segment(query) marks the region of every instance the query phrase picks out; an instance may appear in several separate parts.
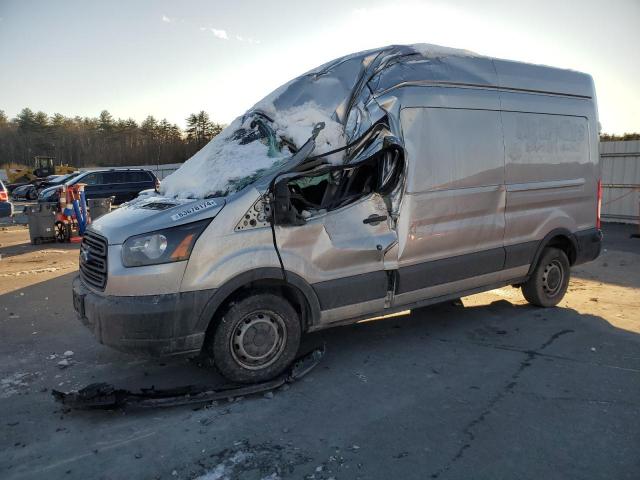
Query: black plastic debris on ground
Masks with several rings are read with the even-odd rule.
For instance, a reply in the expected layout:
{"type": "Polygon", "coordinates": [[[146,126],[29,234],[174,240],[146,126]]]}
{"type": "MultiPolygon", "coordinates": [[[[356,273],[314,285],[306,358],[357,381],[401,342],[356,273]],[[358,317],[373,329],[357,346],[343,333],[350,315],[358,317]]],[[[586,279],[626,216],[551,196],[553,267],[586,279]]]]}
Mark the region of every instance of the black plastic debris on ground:
{"type": "Polygon", "coordinates": [[[226,399],[234,397],[245,396],[268,392],[287,384],[293,383],[307,374],[318,364],[325,354],[325,345],[298,358],[289,370],[273,380],[249,385],[231,384],[213,388],[207,385],[190,385],[167,389],[141,388],[139,392],[134,392],[124,389],[119,389],[109,383],[93,383],[77,391],[65,393],[57,390],[52,390],[52,394],[55,400],[69,407],[77,409],[113,409],[133,406],[145,408],[160,407],[167,407],[203,403],[226,399]]]}

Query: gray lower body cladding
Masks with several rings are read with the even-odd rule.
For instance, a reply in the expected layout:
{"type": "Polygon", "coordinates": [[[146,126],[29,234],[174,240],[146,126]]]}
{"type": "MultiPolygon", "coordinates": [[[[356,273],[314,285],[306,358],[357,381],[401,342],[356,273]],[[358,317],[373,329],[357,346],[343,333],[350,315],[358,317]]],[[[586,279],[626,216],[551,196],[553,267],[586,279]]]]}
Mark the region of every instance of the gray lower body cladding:
{"type": "MultiPolygon", "coordinates": [[[[537,259],[547,245],[549,241],[557,232],[544,239],[426,262],[399,268],[395,294],[401,294],[425,288],[525,265],[530,265],[534,268],[537,259]]],[[[388,278],[385,271],[378,271],[314,284],[313,287],[319,299],[322,310],[330,309],[381,298],[385,296],[388,286],[388,278]]],[[[566,232],[575,247],[575,265],[591,261],[598,257],[601,250],[602,232],[595,228],[572,233],[566,232]]]]}
{"type": "Polygon", "coordinates": [[[73,280],[73,293],[74,307],[80,319],[94,334],[99,342],[121,351],[157,356],[175,354],[197,352],[201,349],[206,331],[197,329],[197,325],[205,306],[216,290],[207,290],[160,295],[140,296],[105,296],[96,294],[85,287],[78,276],[73,280]]]}
{"type": "Polygon", "coordinates": [[[319,300],[321,309],[326,310],[382,298],[386,295],[388,283],[386,271],[376,271],[372,272],[313,284],[313,288],[315,291],[319,300]]]}

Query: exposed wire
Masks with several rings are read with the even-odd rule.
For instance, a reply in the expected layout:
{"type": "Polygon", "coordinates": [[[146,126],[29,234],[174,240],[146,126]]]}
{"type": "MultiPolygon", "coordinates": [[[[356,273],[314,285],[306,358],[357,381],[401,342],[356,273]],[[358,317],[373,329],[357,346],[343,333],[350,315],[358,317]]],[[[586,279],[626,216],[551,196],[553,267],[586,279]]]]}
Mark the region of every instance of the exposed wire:
{"type": "Polygon", "coordinates": [[[278,247],[277,242],[275,231],[275,205],[272,205],[271,214],[269,218],[272,235],[272,240],[277,256],[279,262],[283,277],[284,282],[288,283],[286,271],[284,267],[283,261],[278,247]]]}

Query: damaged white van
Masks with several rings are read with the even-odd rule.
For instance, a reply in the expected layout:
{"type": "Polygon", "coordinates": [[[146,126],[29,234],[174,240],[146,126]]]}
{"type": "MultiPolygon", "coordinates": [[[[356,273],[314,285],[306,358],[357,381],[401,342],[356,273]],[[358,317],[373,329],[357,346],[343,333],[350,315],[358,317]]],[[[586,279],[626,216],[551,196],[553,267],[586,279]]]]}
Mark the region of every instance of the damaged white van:
{"type": "Polygon", "coordinates": [[[73,282],[74,309],[102,343],[124,351],[159,355],[203,352],[209,354],[225,377],[238,382],[262,381],[278,375],[293,361],[304,333],[508,285],[519,285],[528,302],[545,307],[556,305],[566,293],[571,266],[597,258],[602,245],[599,225],[600,177],[596,99],[592,77],[582,73],[479,56],[469,52],[427,45],[389,46],[343,57],[309,72],[282,86],[239,118],[161,184],[159,191],[140,197],[90,225],[80,250],[80,275],[73,282]]]}

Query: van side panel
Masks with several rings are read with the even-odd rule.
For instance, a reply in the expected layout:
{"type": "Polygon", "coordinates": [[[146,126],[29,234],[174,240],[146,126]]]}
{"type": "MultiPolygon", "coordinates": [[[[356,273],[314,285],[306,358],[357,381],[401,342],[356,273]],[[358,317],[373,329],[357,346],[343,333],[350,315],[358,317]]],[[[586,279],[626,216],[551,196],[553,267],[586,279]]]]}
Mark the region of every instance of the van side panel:
{"type": "Polygon", "coordinates": [[[596,193],[598,173],[598,157],[592,154],[590,140],[594,117],[591,100],[576,99],[530,94],[502,93],[503,101],[502,123],[504,132],[506,197],[505,216],[506,220],[505,239],[508,267],[530,263],[540,241],[551,231],[557,228],[563,228],[573,233],[595,227],[596,213],[596,193]],[[517,106],[521,111],[508,110],[517,106]]]}

